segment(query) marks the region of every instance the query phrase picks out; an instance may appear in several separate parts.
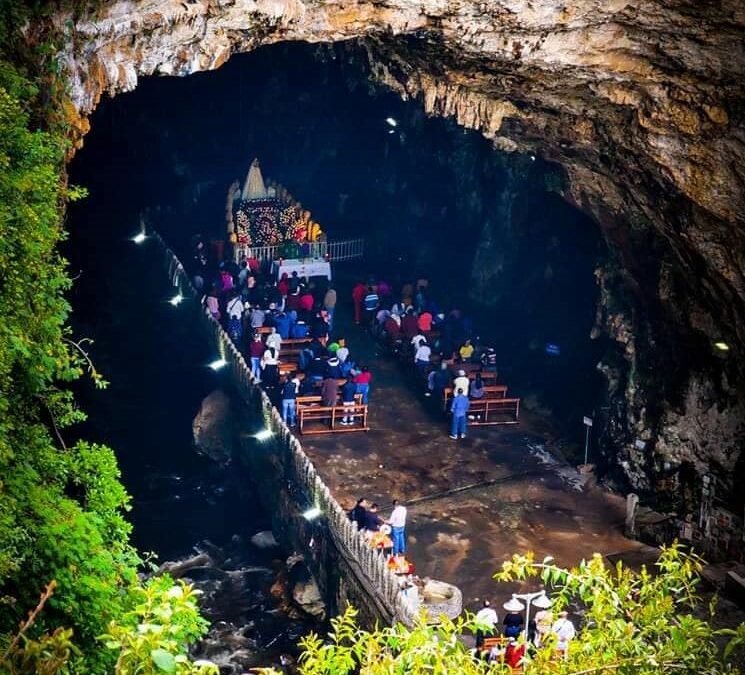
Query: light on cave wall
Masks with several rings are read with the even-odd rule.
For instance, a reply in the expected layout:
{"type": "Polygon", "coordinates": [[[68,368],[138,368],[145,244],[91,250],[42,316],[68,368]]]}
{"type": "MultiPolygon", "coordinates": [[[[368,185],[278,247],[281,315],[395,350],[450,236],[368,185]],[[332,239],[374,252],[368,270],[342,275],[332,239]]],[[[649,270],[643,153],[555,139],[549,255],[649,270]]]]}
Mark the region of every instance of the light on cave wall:
{"type": "Polygon", "coordinates": [[[730,348],[728,344],[722,341],[714,342],[714,346],[719,350],[724,352],[729,351],[730,348]]]}
{"type": "Polygon", "coordinates": [[[215,371],[217,371],[227,365],[227,361],[223,358],[219,358],[208,364],[208,367],[215,371]]]}
{"type": "Polygon", "coordinates": [[[169,301],[170,304],[175,307],[179,305],[183,300],[183,296],[179,293],[178,294],[171,298],[169,301]]]}
{"type": "Polygon", "coordinates": [[[137,244],[139,244],[143,243],[146,239],[146,235],[142,232],[141,232],[136,235],[132,237],[132,241],[137,244]]]}
{"type": "Polygon", "coordinates": [[[398,124],[397,120],[391,117],[387,117],[385,121],[390,126],[395,128],[398,124]]]}

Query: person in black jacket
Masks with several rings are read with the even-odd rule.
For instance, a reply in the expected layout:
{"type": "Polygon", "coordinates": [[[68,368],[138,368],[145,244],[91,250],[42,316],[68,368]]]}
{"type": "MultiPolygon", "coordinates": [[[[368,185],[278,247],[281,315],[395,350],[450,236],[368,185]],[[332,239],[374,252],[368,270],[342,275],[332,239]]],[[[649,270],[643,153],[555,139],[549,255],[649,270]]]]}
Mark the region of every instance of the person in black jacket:
{"type": "Polygon", "coordinates": [[[379,531],[381,525],[385,522],[379,514],[378,516],[378,511],[379,507],[377,503],[373,503],[365,515],[365,529],[371,532],[375,532],[379,531]]]}
{"type": "Polygon", "coordinates": [[[283,421],[290,426],[294,426],[296,422],[296,400],[299,382],[294,372],[287,380],[283,386],[281,394],[282,402],[282,413],[283,421]]]}
{"type": "Polygon", "coordinates": [[[357,523],[359,529],[364,529],[367,518],[367,509],[368,503],[365,498],[360,498],[352,510],[349,515],[351,521],[357,523]]]}

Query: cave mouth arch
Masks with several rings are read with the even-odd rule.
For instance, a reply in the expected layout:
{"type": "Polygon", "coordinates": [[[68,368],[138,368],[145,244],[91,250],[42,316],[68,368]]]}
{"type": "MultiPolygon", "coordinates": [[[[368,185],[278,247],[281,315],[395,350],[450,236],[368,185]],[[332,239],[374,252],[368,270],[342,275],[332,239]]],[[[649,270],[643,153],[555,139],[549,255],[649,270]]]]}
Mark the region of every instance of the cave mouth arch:
{"type": "Polygon", "coordinates": [[[494,340],[503,356],[503,376],[524,395],[534,409],[553,412],[562,434],[579,441],[582,416],[600,408],[604,389],[596,365],[608,343],[590,338],[599,293],[592,272],[607,254],[597,225],[559,196],[563,179],[560,169],[533,155],[500,152],[481,134],[461,128],[452,120],[427,116],[418,101],[405,101],[372,82],[346,46],[283,43],[236,56],[220,69],[183,78],[143,78],[135,91],[101,103],[92,119],[92,130],[71,168],[73,180],[91,186],[90,209],[128,214],[130,229],[142,209],[157,209],[157,227],[177,250],[186,252],[191,234],[224,237],[224,206],[227,187],[236,178],[244,176],[252,157],[259,156],[266,175],[282,183],[311,210],[332,237],[365,236],[367,249],[366,271],[405,276],[427,272],[449,302],[470,304],[485,339],[494,340]],[[546,351],[547,344],[560,346],[559,356],[546,351]],[[398,121],[395,128],[385,121],[389,117],[398,121]]]}

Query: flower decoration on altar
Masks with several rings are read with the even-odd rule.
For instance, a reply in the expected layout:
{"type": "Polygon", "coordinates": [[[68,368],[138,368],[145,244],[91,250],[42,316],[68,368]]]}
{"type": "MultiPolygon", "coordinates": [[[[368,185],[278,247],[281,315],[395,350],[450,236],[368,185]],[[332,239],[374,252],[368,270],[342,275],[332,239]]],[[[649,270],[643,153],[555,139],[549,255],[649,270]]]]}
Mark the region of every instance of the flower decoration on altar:
{"type": "Polygon", "coordinates": [[[282,239],[277,221],[265,214],[261,214],[257,219],[255,226],[256,242],[260,245],[274,245],[279,244],[282,239]]]}
{"type": "Polygon", "coordinates": [[[243,245],[251,245],[252,241],[250,233],[250,221],[245,211],[238,210],[236,214],[235,221],[236,225],[234,234],[235,234],[237,243],[243,245]]]}

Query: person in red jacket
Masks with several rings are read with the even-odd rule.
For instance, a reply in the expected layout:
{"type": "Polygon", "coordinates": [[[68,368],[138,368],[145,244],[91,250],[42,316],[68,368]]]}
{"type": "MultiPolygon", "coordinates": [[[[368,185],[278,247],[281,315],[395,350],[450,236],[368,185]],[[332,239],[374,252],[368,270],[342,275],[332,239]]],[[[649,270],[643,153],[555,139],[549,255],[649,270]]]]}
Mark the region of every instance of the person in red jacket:
{"type": "Polygon", "coordinates": [[[280,293],[283,297],[287,296],[289,292],[289,280],[287,272],[283,272],[280,280],[278,283],[278,289],[280,293]]]}
{"type": "Polygon", "coordinates": [[[355,322],[358,326],[361,321],[362,305],[364,298],[367,293],[367,288],[362,282],[358,282],[354,287],[352,291],[352,297],[354,302],[355,314],[355,322]]]}
{"type": "Polygon", "coordinates": [[[300,296],[299,305],[299,310],[309,313],[313,311],[312,310],[314,305],[314,299],[312,293],[309,291],[307,291],[300,296]]]}
{"type": "Polygon", "coordinates": [[[504,663],[514,670],[519,667],[526,651],[526,647],[525,643],[518,643],[515,639],[511,639],[506,649],[504,656],[504,663]]]}

